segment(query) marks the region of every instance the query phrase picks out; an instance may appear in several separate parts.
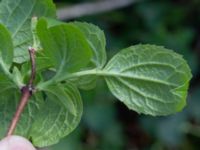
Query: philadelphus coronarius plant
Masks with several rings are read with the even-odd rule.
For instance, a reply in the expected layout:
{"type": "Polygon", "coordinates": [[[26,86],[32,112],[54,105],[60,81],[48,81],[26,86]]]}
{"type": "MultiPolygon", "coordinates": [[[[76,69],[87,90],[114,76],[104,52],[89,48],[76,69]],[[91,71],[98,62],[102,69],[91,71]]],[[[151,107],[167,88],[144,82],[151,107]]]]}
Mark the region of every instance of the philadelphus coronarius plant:
{"type": "Polygon", "coordinates": [[[155,116],[159,116],[173,114],[182,110],[186,104],[188,86],[192,75],[189,66],[182,56],[173,51],[160,46],[146,44],[142,44],[131,46],[122,50],[109,60],[106,57],[106,42],[104,32],[96,26],[92,24],[83,22],[69,22],[67,23],[56,20],[56,10],[52,0],[1,0],[0,5],[0,90],[0,116],[1,120],[0,129],[0,135],[2,139],[7,131],[7,135],[16,134],[27,138],[37,147],[43,147],[55,144],[61,139],[66,136],[76,128],[80,121],[83,109],[81,96],[78,89],[88,90],[94,88],[97,79],[101,77],[105,80],[111,93],[120,101],[124,103],[128,108],[140,114],[145,114],[155,116]],[[22,113],[21,117],[18,116],[22,113]]]}

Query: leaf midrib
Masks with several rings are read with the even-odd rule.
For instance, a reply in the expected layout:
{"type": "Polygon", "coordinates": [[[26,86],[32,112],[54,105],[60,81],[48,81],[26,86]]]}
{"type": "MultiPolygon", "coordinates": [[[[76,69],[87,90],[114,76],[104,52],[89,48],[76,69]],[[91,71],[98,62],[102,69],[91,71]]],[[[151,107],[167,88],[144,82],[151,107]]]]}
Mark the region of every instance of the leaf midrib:
{"type": "MultiPolygon", "coordinates": [[[[35,7],[36,3],[36,0],[35,0],[33,5],[32,6],[30,10],[27,14],[27,16],[25,18],[15,31],[12,35],[12,38],[14,38],[17,34],[21,28],[28,19],[30,16],[32,12],[35,7]]],[[[21,2],[20,0],[19,5],[21,2]]]]}
{"type": "Polygon", "coordinates": [[[156,101],[159,102],[168,104],[175,103],[174,101],[171,102],[167,101],[165,102],[161,100],[161,99],[157,97],[153,97],[149,95],[144,95],[143,92],[136,88],[137,87],[132,86],[125,81],[121,79],[116,77],[116,79],[128,88],[132,90],[136,93],[145,98],[146,99],[151,99],[156,101]]]}
{"type": "MultiPolygon", "coordinates": [[[[162,80],[146,78],[147,77],[141,77],[128,75],[124,73],[122,74],[123,73],[118,73],[113,71],[101,70],[94,69],[90,70],[82,71],[70,74],[66,74],[66,75],[61,77],[56,80],[58,82],[71,79],[74,78],[78,78],[84,76],[93,75],[97,75],[105,77],[116,77],[127,78],[131,79],[140,80],[144,81],[151,82],[164,85],[167,86],[171,86],[173,88],[177,87],[177,85],[169,82],[162,81],[162,80]]],[[[52,80],[48,80],[50,81],[47,81],[38,85],[37,87],[40,89],[42,89],[56,81],[52,80]]]]}

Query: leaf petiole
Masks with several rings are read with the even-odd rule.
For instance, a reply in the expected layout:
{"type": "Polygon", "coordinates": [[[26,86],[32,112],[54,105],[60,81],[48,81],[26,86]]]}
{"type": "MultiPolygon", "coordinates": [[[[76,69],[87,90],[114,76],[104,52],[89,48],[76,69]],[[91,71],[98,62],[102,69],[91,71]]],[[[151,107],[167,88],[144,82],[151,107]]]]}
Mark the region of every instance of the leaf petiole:
{"type": "Polygon", "coordinates": [[[61,82],[67,80],[75,78],[77,78],[90,75],[103,75],[103,71],[98,69],[93,69],[91,70],[87,70],[73,73],[67,74],[59,78],[56,78],[56,76],[49,80],[45,82],[40,83],[35,87],[39,90],[40,90],[44,89],[50,85],[51,85],[57,82],[61,82]]]}

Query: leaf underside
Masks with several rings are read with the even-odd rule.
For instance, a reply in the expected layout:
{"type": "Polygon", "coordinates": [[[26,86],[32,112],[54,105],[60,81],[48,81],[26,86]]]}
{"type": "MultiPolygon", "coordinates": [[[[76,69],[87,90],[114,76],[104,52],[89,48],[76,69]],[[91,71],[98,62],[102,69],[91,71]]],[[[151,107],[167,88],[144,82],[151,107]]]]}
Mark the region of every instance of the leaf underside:
{"type": "MultiPolygon", "coordinates": [[[[88,43],[92,49],[93,55],[87,67],[82,69],[83,70],[93,69],[95,68],[102,69],[104,66],[106,62],[107,57],[106,54],[106,42],[104,32],[96,26],[92,24],[79,22],[73,22],[72,24],[76,26],[82,31],[86,38],[88,43]]],[[[77,81],[73,81],[73,82],[77,82],[77,86],[82,89],[87,90],[93,89],[96,85],[97,76],[91,76],[90,75],[80,78],[78,78],[77,81]]]]}
{"type": "MultiPolygon", "coordinates": [[[[6,134],[7,129],[14,114],[17,106],[19,102],[20,96],[20,91],[16,89],[12,88],[12,89],[4,91],[4,92],[0,94],[0,100],[1,98],[0,104],[0,108],[2,108],[0,114],[0,119],[2,120],[0,126],[0,138],[3,138],[6,134]]],[[[37,94],[29,100],[29,102],[22,114],[21,117],[14,134],[19,135],[26,137],[28,137],[28,133],[31,126],[36,113],[38,112],[42,104],[42,101],[38,98],[41,97],[40,94],[37,94]]]]}
{"type": "MultiPolygon", "coordinates": [[[[35,146],[40,147],[45,147],[56,143],[62,138],[67,135],[75,129],[79,123],[82,115],[82,103],[80,95],[78,90],[72,85],[68,84],[69,85],[59,85],[59,87],[63,89],[57,89],[58,85],[52,86],[51,89],[47,89],[44,94],[40,92],[34,95],[29,101],[21,117],[14,134],[19,135],[26,137],[32,141],[35,146]],[[70,107],[74,108],[73,110],[69,110],[69,105],[65,105],[71,103],[70,107]],[[56,100],[60,100],[62,102],[56,102],[56,100]],[[61,93],[64,95],[57,95],[61,93]],[[44,97],[43,95],[47,95],[44,97]]],[[[14,114],[20,98],[20,91],[13,89],[8,90],[1,93],[0,98],[1,99],[0,104],[1,111],[0,115],[0,119],[3,120],[0,125],[0,138],[3,138],[5,136],[7,129],[10,123],[10,121],[14,114]]]]}
{"type": "Polygon", "coordinates": [[[191,75],[190,69],[186,62],[182,57],[182,56],[172,51],[159,46],[151,45],[136,45],[123,50],[113,57],[106,66],[104,70],[105,78],[109,88],[114,95],[121,101],[127,105],[130,109],[134,110],[139,113],[149,114],[155,116],[172,114],[182,110],[186,103],[186,99],[188,86],[191,75]]]}
{"type": "Polygon", "coordinates": [[[72,85],[68,84],[64,85],[56,85],[52,86],[45,90],[46,96],[46,98],[44,104],[36,115],[35,120],[32,125],[28,135],[32,140],[33,144],[39,147],[44,147],[57,143],[62,138],[70,133],[76,128],[80,121],[82,114],[82,102],[81,97],[78,90],[72,85]],[[66,104],[70,104],[71,105],[66,105],[66,104]]]}
{"type": "Polygon", "coordinates": [[[52,0],[1,0],[0,3],[0,98],[0,118],[2,121],[0,125],[0,137],[3,138],[15,111],[21,95],[20,87],[25,84],[27,79],[30,75],[30,62],[28,61],[28,46],[34,45],[31,30],[31,18],[35,16],[39,17],[43,16],[52,18],[45,18],[39,19],[36,30],[37,37],[43,49],[36,54],[37,76],[34,87],[38,88],[29,101],[23,113],[15,131],[15,134],[21,135],[31,140],[36,147],[45,147],[56,143],[75,129],[80,121],[82,113],[82,103],[80,94],[77,88],[86,89],[90,89],[95,87],[97,76],[103,76],[112,94],[129,108],[139,113],[156,116],[173,114],[183,109],[186,104],[188,86],[192,75],[189,67],[184,59],[178,54],[161,46],[149,45],[145,44],[141,45],[132,46],[123,50],[117,54],[106,64],[106,53],[105,48],[106,44],[104,32],[96,26],[91,24],[78,22],[64,23],[54,20],[55,16],[55,7],[52,0]]]}

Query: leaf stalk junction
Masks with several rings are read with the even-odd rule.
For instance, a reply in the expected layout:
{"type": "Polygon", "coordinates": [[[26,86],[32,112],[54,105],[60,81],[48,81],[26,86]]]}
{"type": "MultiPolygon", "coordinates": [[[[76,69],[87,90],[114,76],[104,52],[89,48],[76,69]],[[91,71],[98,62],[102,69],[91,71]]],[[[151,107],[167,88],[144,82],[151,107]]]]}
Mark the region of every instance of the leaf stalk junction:
{"type": "Polygon", "coordinates": [[[18,121],[19,123],[20,117],[28,101],[32,95],[32,94],[35,90],[33,84],[35,77],[36,73],[35,56],[35,48],[31,47],[30,47],[28,48],[30,57],[31,65],[31,73],[30,78],[28,84],[22,87],[21,90],[21,97],[20,102],[13,117],[7,132],[6,136],[9,136],[13,134],[17,125],[18,121]]]}

